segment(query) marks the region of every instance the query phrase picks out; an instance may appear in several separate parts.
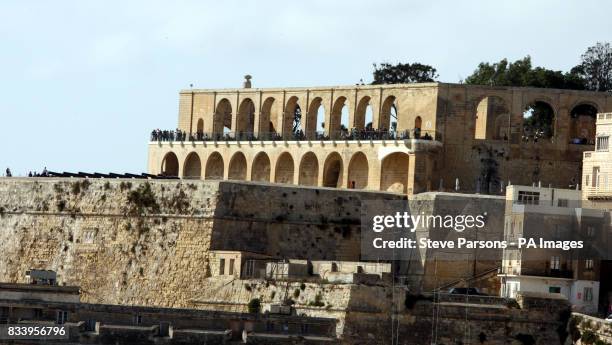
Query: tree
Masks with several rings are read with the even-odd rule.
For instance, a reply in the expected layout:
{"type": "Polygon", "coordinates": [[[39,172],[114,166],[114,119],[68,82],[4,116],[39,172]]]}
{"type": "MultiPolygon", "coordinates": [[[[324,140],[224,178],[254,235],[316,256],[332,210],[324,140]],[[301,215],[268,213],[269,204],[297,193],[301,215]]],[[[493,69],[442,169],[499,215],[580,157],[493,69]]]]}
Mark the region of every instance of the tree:
{"type": "Polygon", "coordinates": [[[372,84],[395,84],[406,83],[433,82],[438,77],[437,70],[432,66],[419,63],[409,64],[411,63],[399,63],[395,65],[388,63],[381,63],[380,65],[374,64],[373,79],[372,84]]]}
{"type": "Polygon", "coordinates": [[[612,91],[612,48],[610,43],[604,43],[598,42],[595,46],[589,47],[585,53],[581,57],[581,63],[572,69],[572,72],[582,77],[585,82],[586,89],[596,91],[612,91]]]}
{"type": "Polygon", "coordinates": [[[465,84],[506,86],[531,87],[569,89],[576,89],[580,90],[585,89],[585,85],[584,78],[574,70],[567,73],[551,70],[541,67],[532,67],[530,55],[510,63],[506,58],[496,63],[483,62],[479,64],[477,69],[469,76],[465,80],[465,84]]]}

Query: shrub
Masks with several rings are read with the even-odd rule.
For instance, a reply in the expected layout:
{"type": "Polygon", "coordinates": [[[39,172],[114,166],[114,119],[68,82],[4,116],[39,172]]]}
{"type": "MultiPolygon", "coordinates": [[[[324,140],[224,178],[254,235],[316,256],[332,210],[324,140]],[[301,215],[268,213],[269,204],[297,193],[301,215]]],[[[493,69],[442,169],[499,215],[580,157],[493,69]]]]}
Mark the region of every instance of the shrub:
{"type": "Polygon", "coordinates": [[[598,340],[600,339],[598,337],[593,331],[589,330],[585,330],[582,334],[580,339],[583,344],[589,344],[587,345],[593,344],[598,340]]]}
{"type": "Polygon", "coordinates": [[[146,211],[157,213],[161,210],[156,200],[155,195],[151,189],[151,185],[147,182],[139,186],[136,190],[130,191],[127,198],[130,205],[130,213],[135,214],[142,214],[146,211]]]}
{"type": "Polygon", "coordinates": [[[324,303],[322,301],[322,296],[320,292],[315,296],[315,297],[314,301],[309,302],[309,306],[316,306],[320,307],[324,306],[324,303]]]}
{"type": "Polygon", "coordinates": [[[293,294],[294,298],[298,298],[300,295],[301,290],[299,289],[295,289],[293,294]]]}
{"type": "Polygon", "coordinates": [[[259,298],[254,298],[250,300],[248,304],[248,309],[249,313],[259,313],[261,308],[261,302],[259,298]]]}

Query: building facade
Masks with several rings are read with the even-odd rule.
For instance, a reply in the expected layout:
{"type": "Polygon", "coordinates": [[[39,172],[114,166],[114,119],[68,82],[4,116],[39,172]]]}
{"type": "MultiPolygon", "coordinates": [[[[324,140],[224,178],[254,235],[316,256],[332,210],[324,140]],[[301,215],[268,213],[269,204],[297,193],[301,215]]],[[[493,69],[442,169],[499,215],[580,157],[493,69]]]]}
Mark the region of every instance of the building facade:
{"type": "Polygon", "coordinates": [[[372,85],[315,88],[184,90],[180,92],[178,130],[167,133],[155,131],[149,144],[149,173],[190,178],[243,180],[342,188],[381,190],[411,194],[432,190],[453,190],[499,193],[508,182],[527,185],[537,182],[563,188],[581,179],[582,152],[593,150],[595,139],[595,113],[612,110],[612,95],[607,93],[550,89],[481,86],[439,83],[372,85]],[[533,130],[527,121],[535,109],[546,109],[551,119],[545,131],[533,130]]]}
{"type": "Polygon", "coordinates": [[[612,134],[612,113],[601,113],[597,115],[596,145],[594,151],[584,152],[583,169],[583,199],[588,200],[602,208],[612,208],[612,153],[610,150],[610,137],[612,134]]]}
{"type": "Polygon", "coordinates": [[[508,248],[504,249],[502,263],[500,296],[514,298],[518,292],[549,293],[560,294],[566,297],[575,310],[587,313],[596,313],[601,307],[599,301],[601,295],[604,299],[603,303],[607,304],[608,291],[600,291],[600,276],[602,259],[606,259],[587,248],[595,243],[607,243],[607,234],[610,230],[610,212],[603,210],[587,208],[581,202],[581,191],[527,186],[507,186],[504,232],[504,238],[509,244],[508,248]],[[559,243],[582,240],[586,249],[572,248],[561,248],[559,243]],[[534,239],[536,248],[518,244],[521,238],[534,239]],[[541,240],[550,242],[550,246],[543,248],[541,240]]]}

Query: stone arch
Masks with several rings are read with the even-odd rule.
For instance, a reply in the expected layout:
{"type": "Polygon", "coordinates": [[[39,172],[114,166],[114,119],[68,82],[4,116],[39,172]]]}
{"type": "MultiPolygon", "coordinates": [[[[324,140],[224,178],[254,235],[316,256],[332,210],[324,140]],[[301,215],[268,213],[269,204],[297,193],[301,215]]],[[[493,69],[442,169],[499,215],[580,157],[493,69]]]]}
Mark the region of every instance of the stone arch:
{"type": "Polygon", "coordinates": [[[369,168],[368,161],[366,155],[362,152],[356,152],[352,156],[348,166],[348,184],[349,188],[359,189],[363,189],[367,188],[368,184],[369,168]]]}
{"type": "Polygon", "coordinates": [[[295,113],[299,110],[301,113],[301,108],[299,104],[299,98],[296,96],[292,96],[287,100],[283,117],[283,122],[282,126],[283,130],[282,132],[283,138],[291,138],[293,135],[293,131],[295,113]]]}
{"type": "Polygon", "coordinates": [[[341,131],[348,131],[349,129],[348,116],[349,118],[348,109],[348,102],[346,97],[340,96],[334,101],[330,115],[329,134],[331,138],[337,137],[341,131]]]}
{"type": "Polygon", "coordinates": [[[570,110],[570,134],[569,132],[570,143],[575,144],[586,144],[593,145],[595,144],[596,122],[597,113],[599,112],[597,106],[589,102],[579,102],[570,110]]]}
{"type": "Polygon", "coordinates": [[[331,152],[327,157],[324,164],[323,173],[323,187],[329,187],[340,188],[343,184],[343,163],[340,154],[336,152],[331,152]]]}
{"type": "Polygon", "coordinates": [[[306,152],[302,157],[300,162],[299,171],[299,180],[297,184],[307,186],[317,186],[318,182],[319,168],[318,160],[316,156],[313,152],[306,152]]]}
{"type": "Polygon", "coordinates": [[[206,163],[205,172],[205,179],[219,180],[223,179],[224,169],[224,165],[223,158],[220,153],[215,151],[209,156],[206,163]]]}
{"type": "Polygon", "coordinates": [[[390,131],[397,127],[397,122],[398,112],[396,102],[396,97],[392,95],[386,97],[382,104],[378,124],[378,128],[382,130],[388,130],[390,131]],[[392,124],[395,123],[395,125],[392,124]]]}
{"type": "Polygon", "coordinates": [[[200,136],[204,133],[204,122],[202,118],[199,118],[197,122],[196,133],[199,137],[200,136]]]}
{"type": "Polygon", "coordinates": [[[419,116],[417,116],[414,121],[414,124],[413,135],[415,139],[419,139],[421,137],[422,133],[421,134],[422,122],[422,118],[419,116]]]}
{"type": "Polygon", "coordinates": [[[325,126],[325,107],[322,103],[322,97],[315,97],[310,103],[308,108],[308,112],[306,118],[306,134],[307,138],[316,139],[316,133],[324,130],[325,126]]]}
{"type": "Polygon", "coordinates": [[[242,152],[236,152],[230,160],[228,170],[228,180],[246,180],[247,172],[247,164],[245,156],[242,152]]]}
{"type": "Polygon", "coordinates": [[[232,108],[231,104],[229,100],[224,98],[217,103],[216,110],[214,115],[213,124],[213,132],[216,134],[223,134],[232,131],[231,124],[232,126],[232,108]]]}
{"type": "Polygon", "coordinates": [[[523,130],[523,139],[528,140],[548,139],[555,136],[555,132],[556,112],[552,105],[548,101],[536,99],[536,100],[529,102],[524,109],[522,126],[523,130]]]}
{"type": "Polygon", "coordinates": [[[253,181],[270,182],[271,165],[269,157],[265,152],[259,152],[254,158],[251,170],[251,180],[253,181]]]}
{"type": "Polygon", "coordinates": [[[167,152],[169,153],[166,153],[162,161],[161,167],[160,172],[161,170],[161,175],[166,176],[178,176],[179,174],[179,164],[178,159],[175,153],[171,152],[167,152]]]}
{"type": "Polygon", "coordinates": [[[277,130],[279,121],[277,108],[274,105],[275,99],[272,97],[267,97],[263,103],[260,115],[259,122],[259,131],[258,136],[262,139],[270,139],[272,134],[277,133],[277,130]]]}
{"type": "Polygon", "coordinates": [[[476,108],[474,136],[474,139],[486,139],[493,140],[508,139],[510,126],[510,111],[504,99],[498,96],[484,96],[479,102],[476,108]]]}
{"type": "Polygon", "coordinates": [[[255,113],[255,106],[253,101],[249,98],[244,98],[240,104],[238,111],[236,125],[236,133],[242,137],[248,136],[252,136],[254,131],[255,113]]]}
{"type": "Polygon", "coordinates": [[[361,130],[366,128],[368,124],[367,117],[369,111],[370,115],[370,122],[371,120],[371,115],[372,109],[370,105],[371,97],[367,96],[363,96],[359,101],[354,115],[354,121],[352,125],[354,127],[361,130]]]}
{"type": "Polygon", "coordinates": [[[294,162],[292,157],[290,153],[284,151],[278,158],[276,163],[275,172],[275,182],[278,183],[293,184],[294,172],[294,162]]]}
{"type": "Polygon", "coordinates": [[[382,161],[381,168],[381,181],[380,186],[381,190],[400,193],[407,193],[409,164],[409,155],[402,152],[396,152],[386,156],[382,161]]]}
{"type": "Polygon", "coordinates": [[[184,163],[183,170],[183,178],[194,179],[201,179],[201,161],[199,156],[196,152],[192,152],[187,155],[184,163]]]}

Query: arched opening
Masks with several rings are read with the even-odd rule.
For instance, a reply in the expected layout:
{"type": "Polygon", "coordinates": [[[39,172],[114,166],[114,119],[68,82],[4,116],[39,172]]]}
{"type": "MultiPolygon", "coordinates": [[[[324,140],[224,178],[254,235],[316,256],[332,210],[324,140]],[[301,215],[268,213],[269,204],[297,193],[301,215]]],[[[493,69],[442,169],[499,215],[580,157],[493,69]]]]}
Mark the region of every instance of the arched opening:
{"type": "Polygon", "coordinates": [[[228,173],[228,180],[246,180],[247,170],[247,165],[245,155],[241,152],[236,152],[232,157],[229,164],[228,173]]]}
{"type": "Polygon", "coordinates": [[[289,98],[286,104],[284,115],[283,124],[283,138],[289,139],[294,137],[294,130],[299,130],[301,127],[301,108],[299,104],[299,100],[297,96],[293,96],[289,98]]]}
{"type": "Polygon", "coordinates": [[[198,154],[192,151],[187,157],[184,164],[183,171],[183,177],[189,179],[201,179],[201,161],[198,154]]]}
{"type": "Polygon", "coordinates": [[[509,136],[510,120],[509,108],[507,107],[506,103],[501,97],[495,96],[489,96],[482,99],[478,104],[476,110],[476,114],[474,138],[477,139],[508,140],[509,136]]]}
{"type": "Polygon", "coordinates": [[[551,105],[543,101],[536,101],[527,105],[523,114],[523,140],[527,141],[531,140],[536,141],[540,139],[548,139],[554,136],[555,113],[551,105]]]}
{"type": "Polygon", "coordinates": [[[224,98],[218,102],[214,116],[213,123],[213,132],[218,135],[220,134],[222,135],[231,132],[232,118],[232,107],[230,101],[224,98]]]}
{"type": "Polygon", "coordinates": [[[363,189],[367,188],[368,184],[368,179],[369,167],[367,158],[365,154],[361,152],[356,152],[352,157],[349,163],[348,168],[348,187],[354,189],[363,189]]]}
{"type": "Polygon", "coordinates": [[[278,113],[277,109],[274,106],[275,99],[272,97],[267,97],[262,106],[260,117],[258,138],[260,139],[267,140],[272,139],[272,136],[277,133],[277,127],[279,122],[278,113]]]}
{"type": "Polygon", "coordinates": [[[270,182],[271,165],[270,160],[268,156],[265,152],[261,152],[256,155],[253,161],[251,176],[251,180],[253,181],[270,182]]]}
{"type": "Polygon", "coordinates": [[[322,97],[315,97],[311,102],[308,111],[306,121],[306,134],[307,138],[313,139],[320,138],[323,134],[324,129],[325,125],[325,108],[322,104],[322,97]]]}
{"type": "Polygon", "coordinates": [[[341,156],[336,152],[334,152],[329,154],[325,161],[323,171],[323,187],[329,187],[340,188],[343,184],[342,178],[343,168],[343,164],[341,156]]]}
{"type": "Polygon", "coordinates": [[[409,164],[409,155],[401,152],[397,152],[388,155],[383,159],[381,169],[381,190],[399,193],[407,193],[409,164]]]}
{"type": "Polygon", "coordinates": [[[329,130],[329,134],[331,138],[340,138],[348,132],[348,119],[349,115],[348,110],[347,101],[346,97],[342,97],[337,98],[332,107],[330,119],[329,130]]]}
{"type": "Polygon", "coordinates": [[[241,103],[238,110],[238,114],[236,126],[236,133],[240,139],[251,139],[253,135],[254,130],[254,126],[255,106],[253,102],[250,98],[245,98],[241,103]]]}
{"type": "Polygon", "coordinates": [[[275,182],[278,183],[293,184],[294,170],[294,164],[293,159],[288,152],[283,152],[279,157],[276,164],[275,173],[275,182]]]}
{"type": "Polygon", "coordinates": [[[202,139],[204,131],[204,123],[203,119],[200,118],[197,123],[196,131],[197,139],[202,139]]]}
{"type": "Polygon", "coordinates": [[[308,152],[304,154],[301,160],[299,168],[299,185],[310,186],[317,186],[318,181],[319,167],[318,161],[316,155],[312,152],[308,152]]]}
{"type": "Polygon", "coordinates": [[[414,125],[414,131],[413,129],[414,137],[415,139],[419,139],[421,137],[422,119],[419,115],[415,118],[414,125]]]}
{"type": "Polygon", "coordinates": [[[178,176],[179,172],[179,165],[177,155],[172,152],[168,152],[164,157],[162,161],[161,170],[161,175],[166,176],[178,176]]]}
{"type": "Polygon", "coordinates": [[[368,96],[364,96],[358,103],[355,114],[353,127],[359,130],[368,129],[366,128],[372,129],[372,109],[370,105],[371,98],[368,96]]]}
{"type": "Polygon", "coordinates": [[[206,165],[205,172],[205,179],[219,180],[223,179],[224,169],[224,164],[222,156],[217,152],[213,152],[208,158],[206,165]]]}
{"type": "Polygon", "coordinates": [[[596,118],[598,111],[596,107],[587,103],[582,103],[575,106],[570,113],[570,143],[574,144],[591,145],[595,145],[596,123],[596,118]]]}
{"type": "Polygon", "coordinates": [[[396,100],[395,96],[388,96],[384,101],[381,108],[379,121],[378,128],[382,130],[387,131],[395,132],[397,128],[397,109],[396,100]]]}

